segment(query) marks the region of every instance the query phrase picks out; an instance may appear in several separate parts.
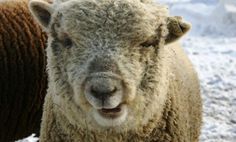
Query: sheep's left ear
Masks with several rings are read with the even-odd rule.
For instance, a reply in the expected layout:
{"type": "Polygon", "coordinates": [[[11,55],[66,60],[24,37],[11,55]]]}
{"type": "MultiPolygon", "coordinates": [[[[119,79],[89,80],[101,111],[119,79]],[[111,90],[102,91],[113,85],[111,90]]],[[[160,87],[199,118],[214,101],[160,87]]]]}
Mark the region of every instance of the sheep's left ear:
{"type": "Polygon", "coordinates": [[[44,29],[47,29],[51,20],[51,16],[54,10],[53,10],[52,6],[48,2],[41,0],[31,0],[29,3],[29,8],[31,12],[35,18],[44,29]]]}
{"type": "Polygon", "coordinates": [[[169,31],[169,32],[166,39],[165,43],[168,44],[173,42],[177,40],[187,33],[190,30],[191,26],[190,24],[183,21],[181,17],[175,16],[177,17],[168,17],[167,22],[167,27],[169,31]]]}

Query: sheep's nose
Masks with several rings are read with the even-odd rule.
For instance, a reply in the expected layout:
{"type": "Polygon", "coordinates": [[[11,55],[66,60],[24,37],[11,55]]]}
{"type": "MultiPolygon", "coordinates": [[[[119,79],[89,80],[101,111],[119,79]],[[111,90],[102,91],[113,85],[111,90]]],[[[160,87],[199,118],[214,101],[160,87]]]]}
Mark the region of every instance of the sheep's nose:
{"type": "Polygon", "coordinates": [[[115,86],[106,86],[102,84],[94,86],[91,86],[90,91],[91,95],[92,95],[96,98],[102,100],[104,100],[109,97],[115,94],[117,90],[117,87],[115,86]]]}
{"type": "Polygon", "coordinates": [[[103,101],[117,94],[120,89],[121,91],[122,86],[121,85],[121,81],[119,79],[115,79],[107,77],[92,77],[87,80],[85,84],[85,93],[90,95],[91,96],[100,100],[103,101]]]}

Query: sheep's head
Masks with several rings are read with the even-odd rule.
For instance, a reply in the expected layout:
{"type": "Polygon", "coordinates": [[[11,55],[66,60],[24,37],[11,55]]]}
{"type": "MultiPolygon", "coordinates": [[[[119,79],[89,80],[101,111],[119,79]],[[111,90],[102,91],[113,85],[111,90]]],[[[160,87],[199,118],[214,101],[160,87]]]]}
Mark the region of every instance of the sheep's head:
{"type": "Polygon", "coordinates": [[[187,32],[190,26],[177,17],[168,17],[167,9],[162,6],[149,2],[137,0],[66,0],[62,2],[57,2],[51,5],[45,2],[34,0],[29,5],[31,11],[38,21],[47,32],[49,36],[47,52],[48,56],[48,64],[50,84],[48,88],[52,87],[56,98],[59,96],[61,103],[64,98],[68,102],[62,104],[75,107],[71,114],[65,114],[66,116],[70,115],[77,119],[77,115],[81,116],[85,114],[87,118],[91,118],[90,123],[99,126],[95,128],[110,128],[114,126],[129,129],[134,128],[138,125],[144,125],[149,120],[158,112],[162,112],[163,107],[166,98],[166,94],[162,94],[156,90],[161,90],[165,82],[160,81],[165,74],[161,68],[165,66],[158,63],[161,56],[159,51],[163,48],[163,45],[172,42],[180,37],[187,32]],[[75,112],[76,107],[80,112],[75,112]]]}

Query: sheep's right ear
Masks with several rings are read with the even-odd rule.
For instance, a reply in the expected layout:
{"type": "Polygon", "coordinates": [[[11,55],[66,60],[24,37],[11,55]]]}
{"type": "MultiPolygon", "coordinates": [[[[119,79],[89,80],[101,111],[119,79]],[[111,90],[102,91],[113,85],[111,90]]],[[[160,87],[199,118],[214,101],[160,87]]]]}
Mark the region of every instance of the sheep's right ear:
{"type": "Polygon", "coordinates": [[[169,31],[169,33],[166,40],[166,44],[171,43],[177,40],[187,33],[190,30],[191,26],[190,24],[184,21],[183,21],[182,17],[176,16],[174,17],[168,17],[167,22],[167,27],[169,31]]]}
{"type": "Polygon", "coordinates": [[[52,6],[48,3],[44,1],[40,0],[31,0],[29,3],[29,8],[31,12],[35,18],[40,24],[43,28],[47,29],[51,20],[51,16],[53,12],[53,10],[52,6]]]}

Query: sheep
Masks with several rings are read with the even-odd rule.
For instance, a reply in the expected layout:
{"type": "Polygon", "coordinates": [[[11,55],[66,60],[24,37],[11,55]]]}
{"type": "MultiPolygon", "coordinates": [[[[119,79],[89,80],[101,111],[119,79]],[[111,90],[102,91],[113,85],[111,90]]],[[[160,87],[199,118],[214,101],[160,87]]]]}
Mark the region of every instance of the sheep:
{"type": "Polygon", "coordinates": [[[176,41],[180,38],[192,27],[180,17],[171,17],[168,13],[168,9],[164,6],[149,0],[56,0],[51,4],[38,0],[31,0],[29,6],[31,13],[42,27],[48,34],[47,61],[48,79],[49,83],[44,105],[42,121],[40,132],[40,141],[43,142],[85,142],[83,141],[109,142],[198,142],[201,126],[202,108],[198,77],[192,65],[180,45],[176,41]]]}
{"type": "Polygon", "coordinates": [[[0,141],[4,142],[16,140],[28,136],[33,133],[39,134],[44,98],[46,94],[47,83],[46,64],[46,56],[45,52],[47,37],[45,32],[43,32],[41,28],[34,20],[28,9],[28,1],[19,1],[1,1],[0,4],[0,111],[0,141]]]}

